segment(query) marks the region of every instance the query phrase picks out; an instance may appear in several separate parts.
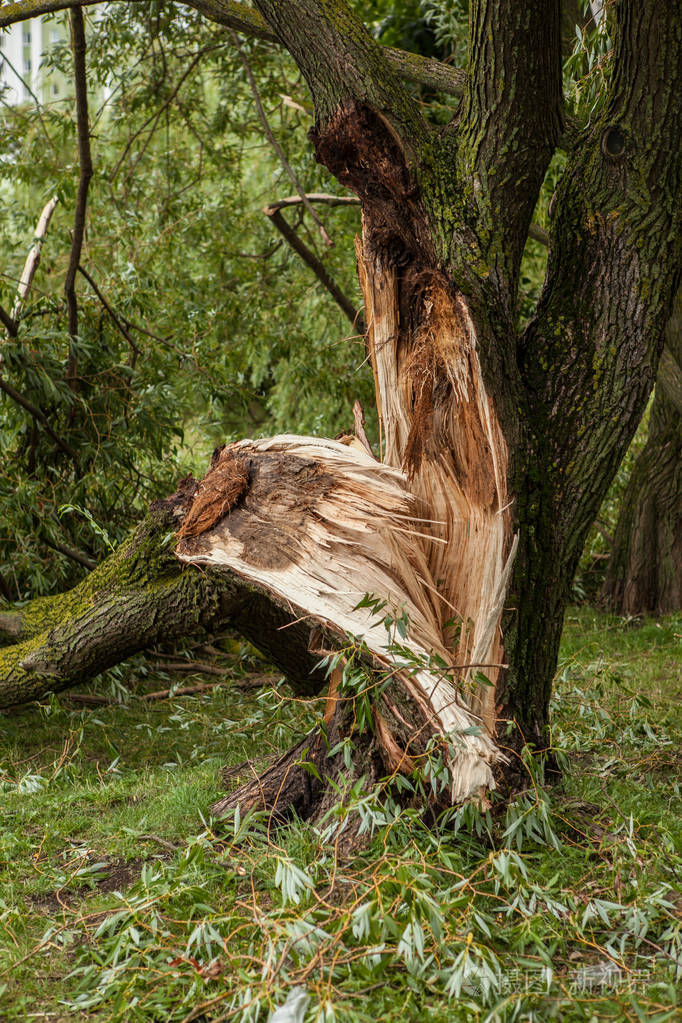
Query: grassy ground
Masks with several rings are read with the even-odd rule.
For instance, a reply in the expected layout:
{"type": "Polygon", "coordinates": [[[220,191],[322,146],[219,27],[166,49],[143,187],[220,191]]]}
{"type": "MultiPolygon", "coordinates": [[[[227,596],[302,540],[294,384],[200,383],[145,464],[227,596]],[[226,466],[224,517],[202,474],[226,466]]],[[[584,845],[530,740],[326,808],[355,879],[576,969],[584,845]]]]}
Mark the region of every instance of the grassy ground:
{"type": "Polygon", "coordinates": [[[118,695],[124,683],[131,695],[125,705],[85,706],[68,696],[0,719],[0,1020],[261,1021],[297,987],[308,993],[307,1021],[662,1020],[677,1018],[675,982],[682,976],[681,691],[682,618],[637,624],[578,610],[568,616],[557,683],[553,741],[566,765],[562,784],[547,791],[536,773],[529,775],[528,792],[509,808],[495,804],[487,814],[469,807],[437,828],[426,829],[417,811],[400,811],[384,797],[346,799],[372,836],[368,851],[350,863],[339,860],[334,839],[301,824],[270,835],[259,817],[213,824],[205,813],[224,788],[220,768],[249,760],[258,766],[308,726],[316,707],[291,701],[276,678],[261,692],[247,674],[264,670],[233,642],[220,662],[230,665],[225,685],[170,700],[144,701],[141,692],[216,680],[214,675],[160,674],[141,660],[101,681],[96,691],[104,698],[118,695]]]}

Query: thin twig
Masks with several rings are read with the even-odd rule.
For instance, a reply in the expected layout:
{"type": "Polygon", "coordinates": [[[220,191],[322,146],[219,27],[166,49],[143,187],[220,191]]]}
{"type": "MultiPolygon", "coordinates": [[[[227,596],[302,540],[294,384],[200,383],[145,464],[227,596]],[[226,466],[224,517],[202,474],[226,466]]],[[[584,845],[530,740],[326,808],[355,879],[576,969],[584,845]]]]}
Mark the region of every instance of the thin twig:
{"type": "Polygon", "coordinates": [[[119,706],[118,701],[105,697],[94,694],[87,694],[69,692],[63,695],[68,699],[87,706],[119,706]]]}
{"type": "Polygon", "coordinates": [[[95,282],[88,272],[79,264],[77,270],[83,276],[91,287],[103,307],[121,334],[130,346],[136,358],[140,354],[140,349],[130,336],[126,325],[122,322],[106,300],[95,282]]]}
{"type": "Polygon", "coordinates": [[[176,852],[183,847],[170,842],[154,834],[143,834],[138,836],[137,837],[141,840],[152,841],[172,852],[176,852]]]}
{"type": "Polygon", "coordinates": [[[43,428],[52,438],[61,450],[72,459],[76,467],[79,467],[78,457],[75,452],[50,425],[44,413],[36,406],[21,394],[4,379],[0,378],[0,389],[17,404],[24,408],[43,428]]]}
{"type": "Polygon", "coordinates": [[[297,177],[275,137],[268,121],[261,101],[260,94],[248,61],[240,47],[236,34],[232,32],[232,37],[240,59],[245,71],[253,96],[257,112],[267,138],[301,198],[304,205],[319,227],[321,235],[326,245],[331,246],[333,243],[320,219],[316,213],[297,177]]]}
{"type": "Polygon", "coordinates": [[[221,676],[225,675],[226,669],[220,668],[214,665],[196,661],[178,661],[172,663],[160,662],[154,663],[154,669],[167,672],[196,672],[221,676]]]}
{"type": "Polygon", "coordinates": [[[89,128],[86,68],[86,47],[83,12],[79,6],[70,10],[71,39],[74,67],[74,81],[77,119],[77,128],[80,170],[70,257],[64,286],[68,315],[68,329],[71,340],[66,376],[67,381],[72,389],[76,390],[77,362],[75,342],[78,332],[78,307],[75,286],[77,270],[80,261],[85,229],[88,191],[93,172],[89,128]]]}
{"type": "Polygon", "coordinates": [[[295,230],[289,225],[279,209],[267,205],[264,212],[290,245],[313,271],[317,277],[356,329],[359,334],[365,333],[365,328],[362,315],[345,295],[331,277],[322,263],[312,250],[302,241],[295,230]]]}
{"type": "Polygon", "coordinates": [[[190,686],[182,687],[175,689],[170,688],[145,694],[139,698],[147,702],[164,700],[189,695],[195,694],[209,690],[213,690],[222,683],[218,681],[210,683],[200,683],[190,686]]]}
{"type": "Polygon", "coordinates": [[[57,155],[57,151],[54,143],[50,136],[43,118],[43,105],[31,87],[29,82],[23,77],[4,51],[0,57],[0,63],[5,62],[23,86],[34,102],[35,107],[42,131],[53,152],[57,155]]]}
{"type": "Polygon", "coordinates": [[[110,183],[114,182],[129,151],[135,141],[150,124],[151,130],[126,177],[130,175],[141,159],[155,132],[160,117],[176,97],[185,81],[205,54],[220,47],[214,44],[199,51],[181,76],[170,94],[158,110],[153,113],[131,137],[127,143],[109,178],[110,183]]]}

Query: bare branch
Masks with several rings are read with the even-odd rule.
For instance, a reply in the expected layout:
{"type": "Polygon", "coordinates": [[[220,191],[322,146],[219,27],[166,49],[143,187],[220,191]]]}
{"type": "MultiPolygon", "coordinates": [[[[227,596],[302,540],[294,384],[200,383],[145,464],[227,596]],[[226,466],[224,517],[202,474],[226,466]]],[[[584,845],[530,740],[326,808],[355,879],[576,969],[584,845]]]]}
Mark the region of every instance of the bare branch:
{"type": "MultiPolygon", "coordinates": [[[[360,206],[361,200],[356,196],[337,196],[325,193],[305,193],[306,207],[311,203],[320,203],[331,207],[342,206],[360,206]]],[[[300,195],[289,196],[268,205],[263,211],[270,217],[274,211],[294,206],[299,205],[304,201],[300,195]]]]}
{"type": "Polygon", "coordinates": [[[301,201],[311,215],[318,226],[322,237],[326,245],[330,246],[333,244],[323,224],[310,203],[304,190],[277,140],[271,128],[263,107],[259,91],[248,61],[240,47],[235,33],[233,32],[232,37],[250,86],[257,112],[267,138],[281,163],[284,169],[297,190],[301,201]]]}
{"type": "Polygon", "coordinates": [[[113,183],[129,150],[135,141],[151,123],[152,127],[147,138],[128,173],[130,174],[142,157],[154,134],[160,117],[177,96],[183,84],[205,54],[217,48],[216,46],[210,46],[203,49],[197,54],[183,73],[168,97],[164,102],[143,124],[131,137],[127,143],[109,178],[109,182],[113,183]]]}
{"type": "Polygon", "coordinates": [[[42,246],[55,208],[59,199],[55,196],[49,200],[42,211],[35,231],[33,243],[26,260],[17,289],[17,296],[12,311],[11,317],[16,325],[19,321],[22,308],[29,294],[36,271],[40,262],[42,246]]]}
{"type": "Polygon", "coordinates": [[[132,349],[135,357],[139,356],[140,352],[139,346],[135,343],[126,327],[111,307],[90,275],[80,264],[77,270],[85,279],[89,284],[103,307],[110,317],[116,327],[132,349]]]}
{"type": "Polygon", "coordinates": [[[49,434],[60,449],[73,461],[77,468],[79,467],[78,457],[75,452],[51,426],[44,413],[6,381],[0,377],[0,389],[18,405],[25,409],[43,428],[49,434]]]}
{"type": "Polygon", "coordinates": [[[71,29],[71,42],[74,64],[74,75],[80,172],[70,256],[64,287],[68,314],[68,328],[71,339],[66,378],[72,389],[76,389],[77,361],[73,343],[78,333],[78,307],[75,286],[77,270],[80,260],[85,230],[88,191],[93,172],[90,144],[85,54],[86,48],[83,13],[79,6],[70,11],[71,29]]]}
{"type": "Polygon", "coordinates": [[[313,271],[317,277],[342,310],[358,333],[364,333],[365,329],[361,314],[344,294],[328,273],[325,267],[315,254],[300,238],[294,229],[289,225],[280,211],[276,206],[266,206],[263,211],[283,236],[287,242],[313,271]]]}

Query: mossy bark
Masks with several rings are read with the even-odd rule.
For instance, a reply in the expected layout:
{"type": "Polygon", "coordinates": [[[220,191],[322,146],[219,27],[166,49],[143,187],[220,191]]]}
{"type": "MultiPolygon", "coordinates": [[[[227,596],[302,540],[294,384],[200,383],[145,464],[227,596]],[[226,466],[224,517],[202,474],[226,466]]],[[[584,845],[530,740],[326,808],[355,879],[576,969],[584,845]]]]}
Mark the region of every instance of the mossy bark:
{"type": "Polygon", "coordinates": [[[285,672],[299,693],[308,695],[324,686],[324,674],[314,671],[318,656],[310,651],[310,626],[293,622],[290,608],[242,580],[227,573],[181,566],[174,553],[178,523],[177,505],[160,502],[120,548],[73,590],[52,598],[40,598],[20,608],[0,614],[0,638],[6,645],[0,651],[0,707],[22,704],[87,681],[108,668],[156,644],[214,632],[231,625],[262,650],[285,672]]]}

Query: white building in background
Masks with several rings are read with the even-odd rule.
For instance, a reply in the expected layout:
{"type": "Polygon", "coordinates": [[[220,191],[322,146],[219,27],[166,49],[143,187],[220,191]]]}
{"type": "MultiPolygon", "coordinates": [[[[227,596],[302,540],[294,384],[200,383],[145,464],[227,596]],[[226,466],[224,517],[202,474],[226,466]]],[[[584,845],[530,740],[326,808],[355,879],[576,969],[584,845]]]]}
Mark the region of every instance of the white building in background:
{"type": "Polygon", "coordinates": [[[15,24],[4,30],[0,30],[0,104],[16,105],[33,101],[32,92],[43,104],[63,100],[71,91],[63,75],[50,69],[40,69],[43,56],[52,47],[66,41],[68,37],[66,26],[52,18],[37,17],[30,20],[15,24]]]}

